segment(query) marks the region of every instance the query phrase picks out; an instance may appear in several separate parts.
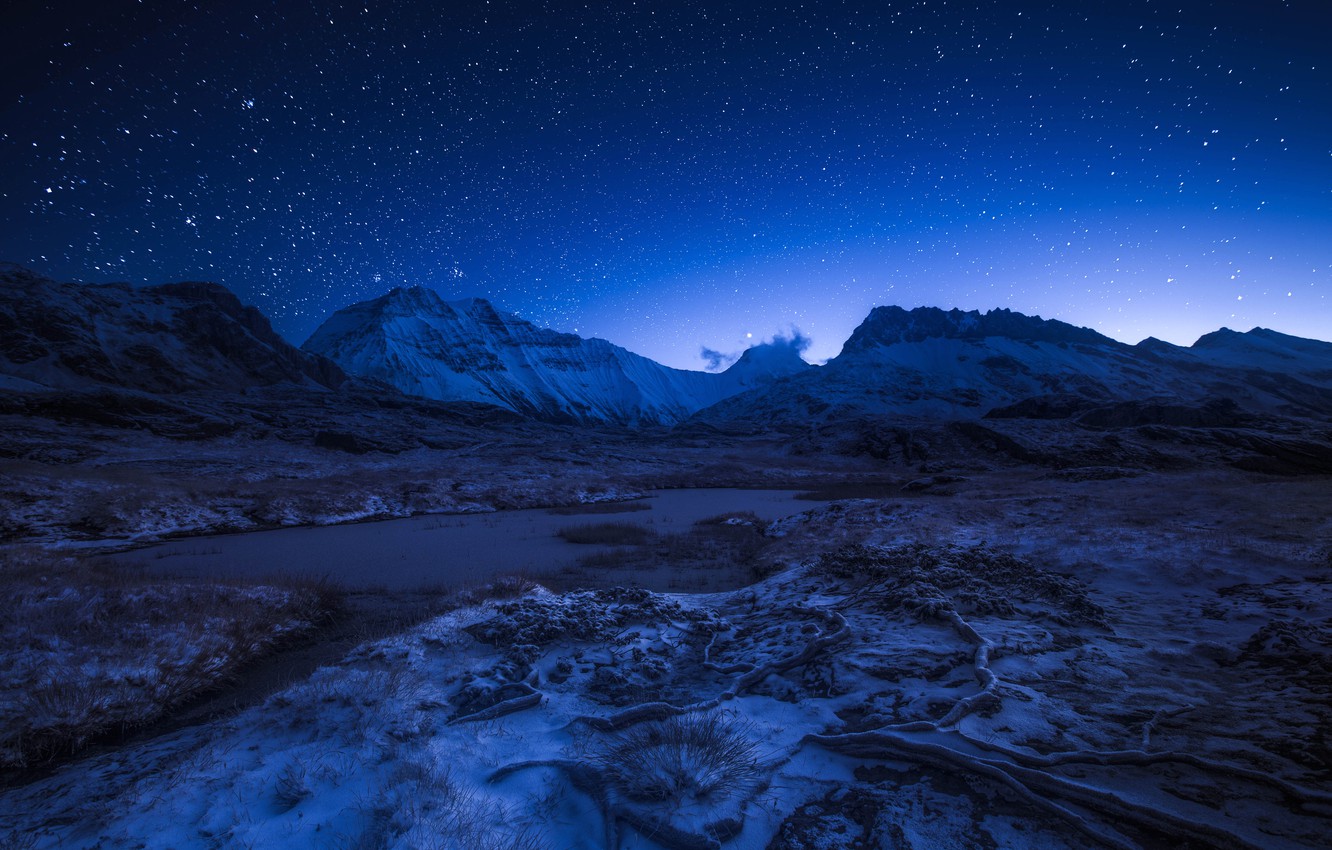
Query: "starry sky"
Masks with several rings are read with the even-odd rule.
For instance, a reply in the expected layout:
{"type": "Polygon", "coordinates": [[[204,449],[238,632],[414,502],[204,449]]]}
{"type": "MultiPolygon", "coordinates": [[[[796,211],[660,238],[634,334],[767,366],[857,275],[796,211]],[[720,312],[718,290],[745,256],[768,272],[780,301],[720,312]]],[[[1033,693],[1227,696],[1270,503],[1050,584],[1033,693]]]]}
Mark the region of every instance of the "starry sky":
{"type": "Polygon", "coordinates": [[[675,367],[704,368],[703,348],[724,354],[796,328],[811,340],[807,360],[831,358],[873,305],[1008,308],[1087,326],[1131,343],[1150,335],[1185,345],[1221,325],[1332,339],[1332,70],[1325,0],[1117,0],[702,2],[405,2],[21,2],[10,11],[0,78],[0,256],[61,280],[146,283],[216,279],[271,316],[278,331],[299,345],[329,312],[401,285],[429,285],[448,298],[482,296],[539,324],[607,339],[675,367]]]}

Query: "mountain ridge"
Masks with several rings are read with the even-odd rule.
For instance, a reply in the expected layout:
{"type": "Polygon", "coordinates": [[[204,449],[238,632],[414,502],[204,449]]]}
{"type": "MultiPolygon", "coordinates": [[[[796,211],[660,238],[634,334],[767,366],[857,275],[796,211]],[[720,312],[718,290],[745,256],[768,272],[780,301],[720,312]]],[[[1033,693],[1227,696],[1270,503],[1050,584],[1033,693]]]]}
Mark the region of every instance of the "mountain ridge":
{"type": "Polygon", "coordinates": [[[59,283],[23,268],[10,265],[0,268],[0,372],[38,387],[81,389],[91,383],[157,393],[171,393],[199,389],[237,391],[287,382],[321,390],[337,389],[349,377],[331,361],[302,352],[279,336],[258,308],[244,305],[227,287],[207,282],[178,282],[138,288],[122,283],[92,285],[59,283]]]}
{"type": "Polygon", "coordinates": [[[448,301],[425,287],[400,288],[340,310],[328,318],[301,347],[328,357],[348,372],[384,381],[405,392],[430,398],[482,401],[551,421],[629,425],[671,425],[728,396],[808,366],[797,358],[743,356],[724,373],[712,373],[673,369],[603,340],[541,328],[514,314],[501,312],[483,298],[448,301]]]}
{"type": "Polygon", "coordinates": [[[909,310],[895,305],[875,306],[844,344],[843,353],[902,342],[919,342],[933,338],[979,339],[991,336],[1000,336],[1023,341],[1063,342],[1118,346],[1126,345],[1092,330],[1072,325],[1059,320],[1030,316],[1004,308],[996,308],[983,313],[977,310],[966,311],[925,306],[909,310]]]}
{"type": "Polygon", "coordinates": [[[1303,417],[1332,415],[1332,344],[1258,327],[1246,332],[1218,328],[1186,348],[1149,337],[1133,346],[1064,322],[998,308],[988,312],[876,306],[849,337],[840,354],[818,368],[803,362],[798,338],[749,347],[722,373],[673,369],[603,340],[542,328],[479,297],[450,301],[424,287],[399,287],[331,314],[299,350],[281,338],[261,312],[218,284],[188,281],[147,287],[58,283],[23,268],[3,265],[0,269],[0,386],[14,391],[111,386],[162,394],[196,390],[243,392],[284,383],[329,392],[350,379],[379,381],[404,393],[438,401],[479,402],[555,423],[669,427],[690,420],[708,423],[813,423],[848,417],[885,417],[905,421],[972,421],[1033,411],[1041,418],[1078,415],[1091,407],[1130,403],[1204,406],[1225,398],[1246,412],[1303,417]]]}
{"type": "Polygon", "coordinates": [[[1201,405],[1225,397],[1252,411],[1304,417],[1332,414],[1332,345],[1259,328],[1243,333],[1223,329],[1206,335],[1189,348],[1150,338],[1131,346],[1092,330],[999,308],[987,312],[887,306],[874,308],[848,340],[841,352],[815,373],[784,377],[767,386],[728,398],[694,416],[710,424],[741,421],[771,423],[819,422],[851,417],[890,417],[907,421],[980,420],[993,410],[1061,410],[1146,401],[1201,405]],[[1083,400],[1070,407],[1070,398],[1083,400]]]}

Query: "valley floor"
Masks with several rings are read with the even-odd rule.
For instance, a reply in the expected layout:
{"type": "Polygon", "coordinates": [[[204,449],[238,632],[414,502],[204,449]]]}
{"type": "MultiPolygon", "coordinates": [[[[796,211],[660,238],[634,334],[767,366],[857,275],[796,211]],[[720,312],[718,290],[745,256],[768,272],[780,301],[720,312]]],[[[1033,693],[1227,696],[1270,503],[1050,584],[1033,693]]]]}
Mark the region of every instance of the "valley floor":
{"type": "MultiPolygon", "coordinates": [[[[364,642],[342,658],[236,714],[86,756],[0,793],[0,841],[17,847],[692,848],[1321,848],[1332,826],[1332,483],[1326,478],[1275,478],[1236,472],[1135,473],[1102,467],[1053,472],[1026,468],[970,472],[863,491],[772,521],[736,512],[672,536],[644,535],[559,577],[562,591],[506,581],[404,631],[364,642]],[[727,571],[729,584],[714,593],[663,593],[616,586],[616,571],[727,571]]],[[[633,524],[631,512],[576,521],[633,524]]]]}

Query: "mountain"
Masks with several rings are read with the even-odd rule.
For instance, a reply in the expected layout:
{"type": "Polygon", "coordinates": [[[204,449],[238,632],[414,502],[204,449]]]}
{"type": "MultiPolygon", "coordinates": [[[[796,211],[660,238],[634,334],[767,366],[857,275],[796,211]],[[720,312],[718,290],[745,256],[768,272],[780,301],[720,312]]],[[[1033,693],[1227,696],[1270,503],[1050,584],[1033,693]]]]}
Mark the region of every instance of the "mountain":
{"type": "Polygon", "coordinates": [[[1185,348],[1153,339],[1129,346],[1084,328],[1004,310],[971,311],[882,307],[874,309],[828,365],[739,394],[697,413],[690,423],[735,432],[778,430],[786,434],[791,452],[860,455],[902,463],[986,463],[985,457],[1058,468],[1176,468],[1198,464],[1222,464],[1277,474],[1330,473],[1332,464],[1332,345],[1258,329],[1243,333],[1222,329],[1185,348]]]}
{"type": "Polygon", "coordinates": [[[917,308],[909,311],[897,306],[881,306],[873,309],[844,345],[843,353],[852,355],[902,343],[919,343],[932,338],[972,340],[1000,337],[1026,342],[1071,343],[1113,347],[1121,344],[1090,329],[1078,327],[1056,320],[1048,320],[1003,309],[992,310],[982,315],[979,311],[944,310],[931,307],[917,308]]]}
{"type": "Polygon", "coordinates": [[[672,369],[603,340],[540,328],[513,314],[500,312],[484,299],[447,302],[431,289],[397,288],[379,298],[349,306],[327,319],[302,346],[306,351],[328,357],[349,373],[386,382],[407,393],[433,399],[486,402],[549,421],[633,425],[673,424],[727,397],[812,368],[801,359],[795,347],[778,344],[754,347],[722,374],[672,369]]]}
{"type": "Polygon", "coordinates": [[[1132,346],[1087,329],[1001,309],[988,312],[878,306],[847,340],[841,353],[820,370],[788,377],[726,400],[698,414],[705,421],[823,421],[850,416],[890,417],[910,421],[960,421],[1031,415],[1037,418],[1062,418],[1095,407],[1148,400],[1195,405],[1224,397],[1251,411],[1306,416],[1332,412],[1332,344],[1294,338],[1259,328],[1244,334],[1224,330],[1205,336],[1189,349],[1152,339],[1132,346]]]}
{"type": "Polygon", "coordinates": [[[1150,338],[1132,346],[1062,322],[1002,310],[978,311],[876,307],[828,364],[817,368],[803,362],[796,339],[752,347],[723,373],[671,369],[604,341],[543,329],[478,299],[447,303],[428,288],[399,289],[331,315],[300,350],[279,338],[263,315],[217,284],[188,282],[149,287],[57,283],[15,266],[0,265],[0,413],[12,427],[0,431],[0,457],[42,458],[68,455],[59,445],[80,441],[78,454],[92,456],[113,430],[191,440],[230,435],[360,453],[461,445],[479,428],[561,430],[560,425],[678,426],[674,438],[707,442],[716,435],[778,432],[791,453],[857,455],[910,463],[1000,456],[1055,467],[1102,465],[1165,467],[1202,461],[1280,473],[1332,471],[1332,344],[1257,328],[1243,333],[1221,328],[1186,348],[1150,338]]]}
{"type": "Polygon", "coordinates": [[[7,264],[0,269],[0,388],[82,390],[104,386],[168,395],[192,390],[233,391],[287,384],[322,390],[337,388],[348,379],[341,369],[326,359],[299,350],[280,338],[257,308],[245,306],[226,288],[214,283],[184,282],[135,289],[126,284],[88,285],[55,282],[20,267],[7,264]]]}
{"type": "Polygon", "coordinates": [[[893,306],[875,308],[844,344],[842,352],[815,373],[795,376],[726,401],[700,414],[709,419],[744,419],[756,421],[820,421],[852,415],[871,415],[920,420],[979,419],[992,409],[1034,396],[1063,395],[1102,401],[1131,397],[1164,395],[1176,390],[1126,345],[1084,328],[1001,310],[987,312],[918,308],[909,311],[893,306]]]}
{"type": "Polygon", "coordinates": [[[1256,328],[1243,333],[1224,328],[1200,337],[1189,350],[1195,357],[1214,366],[1232,369],[1249,374],[1264,372],[1286,375],[1318,385],[1325,385],[1332,381],[1332,343],[1295,337],[1264,328],[1256,328]]]}
{"type": "Polygon", "coordinates": [[[153,440],[196,441],[225,438],[227,445],[213,448],[225,467],[252,464],[249,454],[261,445],[285,457],[308,457],[300,452],[397,453],[421,448],[448,449],[527,434],[550,440],[552,428],[489,405],[438,402],[407,397],[391,386],[350,377],[326,358],[299,350],[278,336],[257,308],[245,306],[226,288],[212,283],[183,283],[137,288],[124,284],[94,285],[59,283],[12,264],[0,264],[0,421],[0,458],[60,464],[78,462],[111,453],[121,457],[176,455],[153,440]]]}

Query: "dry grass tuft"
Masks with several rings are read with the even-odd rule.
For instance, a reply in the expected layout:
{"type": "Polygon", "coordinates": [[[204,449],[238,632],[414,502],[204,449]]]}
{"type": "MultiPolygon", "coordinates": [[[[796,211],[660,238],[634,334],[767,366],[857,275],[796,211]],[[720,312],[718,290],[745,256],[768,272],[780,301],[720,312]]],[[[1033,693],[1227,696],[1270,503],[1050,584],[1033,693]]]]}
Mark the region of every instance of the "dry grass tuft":
{"type": "Polygon", "coordinates": [[[341,593],[325,580],[300,578],[262,585],[170,581],[139,570],[103,562],[55,558],[35,552],[9,551],[0,562],[0,766],[14,768],[75,751],[98,736],[141,726],[228,680],[245,664],[326,619],[340,605],[341,593]]]}
{"type": "Polygon", "coordinates": [[[799,493],[794,496],[794,499],[816,501],[831,501],[855,499],[881,499],[896,498],[902,496],[902,484],[898,482],[850,482],[825,484],[813,490],[799,493]]]}
{"type": "Polygon", "coordinates": [[[633,523],[617,522],[602,523],[568,526],[557,531],[557,536],[571,543],[621,546],[645,544],[652,536],[652,531],[633,523]]]}
{"type": "Polygon", "coordinates": [[[697,802],[715,803],[728,799],[745,799],[763,775],[756,744],[744,725],[717,713],[680,715],[668,720],[634,727],[613,739],[596,757],[596,763],[609,783],[629,799],[642,802],[685,804],[697,802]]]}
{"type": "Polygon", "coordinates": [[[610,502],[601,502],[571,505],[547,509],[547,514],[563,516],[584,515],[599,515],[635,512],[651,510],[652,506],[645,501],[636,501],[610,502]]]}

